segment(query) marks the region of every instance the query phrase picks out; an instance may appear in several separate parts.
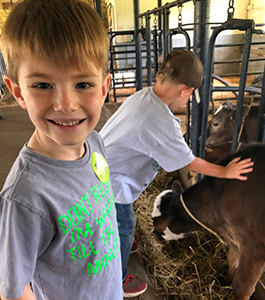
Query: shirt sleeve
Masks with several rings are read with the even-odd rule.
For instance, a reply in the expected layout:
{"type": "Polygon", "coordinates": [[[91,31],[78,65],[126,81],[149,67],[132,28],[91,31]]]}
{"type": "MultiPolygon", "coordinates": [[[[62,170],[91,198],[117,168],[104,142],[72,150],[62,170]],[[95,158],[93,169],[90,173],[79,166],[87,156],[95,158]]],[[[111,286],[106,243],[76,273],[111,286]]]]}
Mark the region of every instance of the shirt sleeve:
{"type": "Polygon", "coordinates": [[[4,297],[9,298],[18,298],[23,294],[24,288],[32,279],[35,270],[37,258],[43,253],[51,241],[53,236],[52,229],[50,225],[39,215],[28,208],[8,199],[0,199],[0,237],[1,235],[0,252],[1,261],[0,270],[0,290],[4,297]]]}
{"type": "Polygon", "coordinates": [[[149,155],[154,158],[158,163],[162,167],[168,172],[172,172],[176,170],[180,169],[186,166],[192,162],[195,158],[195,157],[191,150],[188,146],[183,137],[181,136],[174,139],[168,139],[164,142],[158,145],[149,155]]]}

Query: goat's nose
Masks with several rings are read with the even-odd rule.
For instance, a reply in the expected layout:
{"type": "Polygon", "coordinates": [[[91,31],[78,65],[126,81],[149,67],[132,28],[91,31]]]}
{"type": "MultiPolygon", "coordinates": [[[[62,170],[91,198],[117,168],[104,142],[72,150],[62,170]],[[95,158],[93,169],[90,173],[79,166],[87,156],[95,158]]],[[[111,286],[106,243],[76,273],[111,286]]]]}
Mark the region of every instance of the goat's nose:
{"type": "Polygon", "coordinates": [[[155,229],[154,229],[152,233],[154,236],[156,241],[162,244],[166,242],[164,238],[162,237],[162,233],[155,229]]]}

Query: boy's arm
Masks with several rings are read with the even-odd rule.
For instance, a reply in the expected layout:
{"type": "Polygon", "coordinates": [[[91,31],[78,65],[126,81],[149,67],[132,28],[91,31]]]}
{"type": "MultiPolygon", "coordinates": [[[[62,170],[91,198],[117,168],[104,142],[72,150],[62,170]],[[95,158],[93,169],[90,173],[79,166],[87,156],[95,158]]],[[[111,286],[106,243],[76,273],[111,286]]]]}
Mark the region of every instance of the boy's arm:
{"type": "Polygon", "coordinates": [[[247,180],[247,176],[243,176],[240,174],[248,173],[252,171],[253,169],[252,167],[254,163],[250,160],[252,159],[247,159],[240,161],[240,157],[238,157],[234,159],[226,166],[225,167],[210,163],[200,158],[196,157],[195,158],[190,164],[186,166],[189,170],[195,171],[195,172],[210,176],[222,178],[232,179],[247,180]]]}
{"type": "Polygon", "coordinates": [[[36,300],[36,299],[29,284],[24,288],[24,293],[21,297],[14,299],[8,299],[4,297],[3,297],[1,293],[0,294],[2,300],[36,300]]]}

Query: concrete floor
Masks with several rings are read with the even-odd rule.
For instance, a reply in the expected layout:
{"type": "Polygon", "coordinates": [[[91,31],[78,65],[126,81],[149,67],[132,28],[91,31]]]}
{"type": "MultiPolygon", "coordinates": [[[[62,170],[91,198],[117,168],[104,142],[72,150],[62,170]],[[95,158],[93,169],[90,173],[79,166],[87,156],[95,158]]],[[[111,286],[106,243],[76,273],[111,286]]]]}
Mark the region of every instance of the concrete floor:
{"type": "Polygon", "coordinates": [[[34,128],[27,115],[27,112],[18,106],[14,106],[10,107],[1,107],[1,112],[6,119],[0,120],[0,190],[4,183],[6,177],[8,173],[22,146],[26,143],[33,132],[34,128]]]}

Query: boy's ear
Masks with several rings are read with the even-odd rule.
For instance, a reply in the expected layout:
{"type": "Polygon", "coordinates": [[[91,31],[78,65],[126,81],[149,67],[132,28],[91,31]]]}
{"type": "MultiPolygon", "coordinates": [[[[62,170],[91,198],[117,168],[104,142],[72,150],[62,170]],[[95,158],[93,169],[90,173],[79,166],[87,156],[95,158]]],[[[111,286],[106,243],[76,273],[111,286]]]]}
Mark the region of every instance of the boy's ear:
{"type": "Polygon", "coordinates": [[[11,92],[18,103],[22,108],[26,110],[27,109],[26,104],[22,95],[21,90],[21,89],[18,84],[17,84],[13,81],[11,79],[8,75],[4,75],[4,80],[6,85],[11,92]]]}
{"type": "MultiPolygon", "coordinates": [[[[102,99],[105,100],[106,97],[109,90],[110,83],[111,79],[111,75],[112,74],[108,73],[105,78],[102,85],[102,99]]],[[[104,101],[103,102],[104,105],[104,101]]]]}
{"type": "Polygon", "coordinates": [[[180,92],[181,93],[181,97],[183,97],[187,95],[187,94],[191,94],[194,89],[195,88],[191,87],[186,86],[182,88],[180,92]]]}

